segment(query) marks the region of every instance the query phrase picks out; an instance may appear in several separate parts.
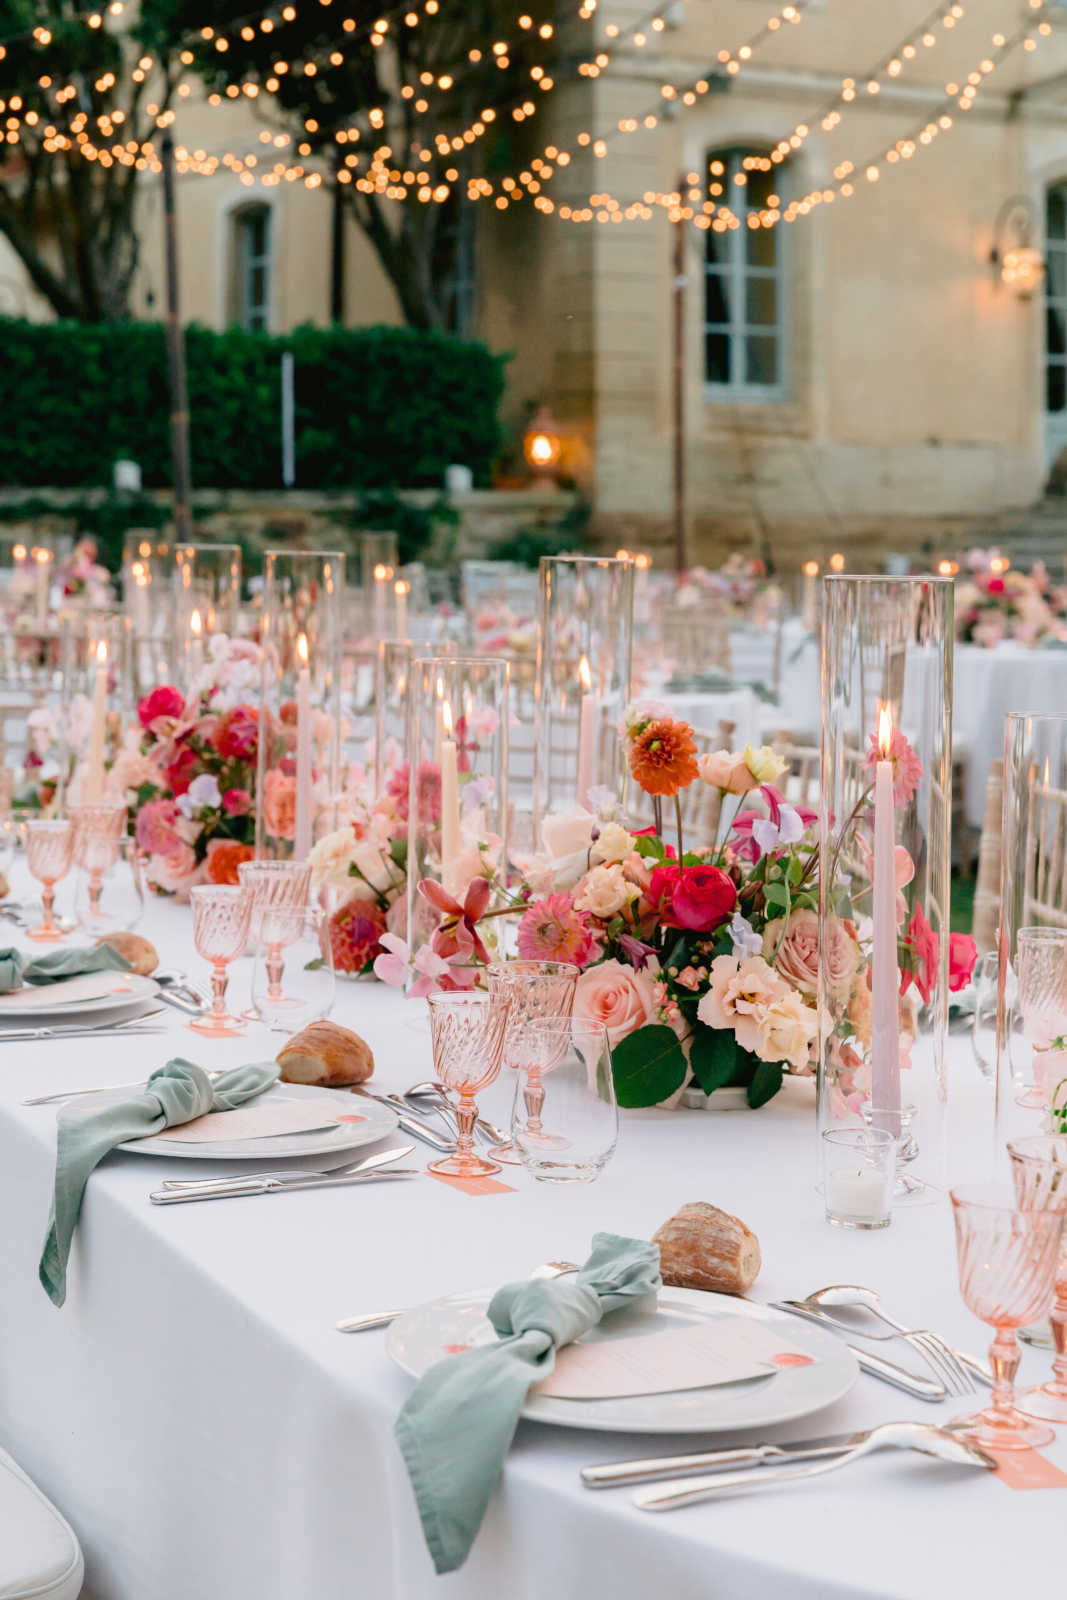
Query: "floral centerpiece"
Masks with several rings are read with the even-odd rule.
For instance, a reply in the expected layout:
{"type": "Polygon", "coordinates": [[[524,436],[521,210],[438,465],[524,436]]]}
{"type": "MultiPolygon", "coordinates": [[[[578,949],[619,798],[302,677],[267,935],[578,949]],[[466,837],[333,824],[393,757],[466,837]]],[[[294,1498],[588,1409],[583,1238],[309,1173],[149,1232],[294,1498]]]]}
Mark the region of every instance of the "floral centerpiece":
{"type": "Polygon", "coordinates": [[[254,857],[254,794],[258,733],[259,648],[254,642],[215,635],[207,642],[207,659],[189,700],[172,684],[159,685],[139,702],[137,723],[128,730],[109,770],[109,788],[124,794],[149,883],[160,893],[183,894],[197,882],[237,883],[239,863],[254,857]]]}
{"type": "Polygon", "coordinates": [[[966,557],[968,576],[957,584],[955,594],[956,633],[961,640],[992,648],[1006,639],[1031,646],[1051,638],[1067,638],[1067,589],[1053,585],[1043,562],[1035,563],[1028,574],[1013,568],[1007,558],[992,550],[972,549],[966,557]]]}
{"type": "MultiPolygon", "coordinates": [[[[606,1027],[611,1043],[619,1104],[630,1107],[669,1103],[691,1082],[708,1094],[722,1087],[742,1087],[752,1108],[775,1096],[786,1075],[811,1076],[818,1060],[818,823],[815,812],[789,802],[777,784],[787,765],[771,747],[698,755],[691,728],[661,706],[646,701],[629,707],[622,730],[633,778],[654,803],[656,825],[640,832],[624,825],[608,795],[598,809],[545,819],[541,854],[527,863],[524,880],[511,896],[520,957],[568,961],[580,967],[574,1015],[606,1027]],[[708,788],[708,837],[686,846],[681,793],[695,783],[708,788]],[[674,804],[674,826],[664,834],[663,801],[674,804]]],[[[383,941],[387,949],[375,965],[380,977],[419,992],[474,983],[483,957],[479,923],[491,913],[482,879],[446,907],[431,893],[442,915],[430,952],[414,963],[398,938],[383,941]]],[[[863,931],[844,917],[834,924],[831,969],[861,1028],[870,1015],[870,974],[863,931]]],[[[920,994],[928,980],[931,935],[913,917],[898,929],[902,1002],[913,984],[920,994]]],[[[952,987],[967,983],[974,960],[973,941],[952,935],[952,987]]],[[[905,740],[898,734],[897,757],[906,766],[905,740]]]]}
{"type": "Polygon", "coordinates": [[[65,602],[81,603],[90,608],[102,608],[112,605],[115,595],[109,572],[98,560],[98,546],[92,538],[82,538],[77,541],[68,555],[58,563],[56,579],[65,602]]]}
{"type": "Polygon", "coordinates": [[[729,556],[721,568],[713,570],[701,567],[689,569],[679,580],[671,595],[673,604],[683,609],[693,609],[707,605],[709,601],[739,620],[752,620],[754,603],[773,587],[765,564],[760,558],[736,553],[729,556]]]}
{"type": "Polygon", "coordinates": [[[395,746],[389,745],[381,791],[375,796],[368,774],[358,767],[349,772],[345,823],[316,842],[311,851],[312,885],[327,913],[326,926],[335,971],[353,977],[373,974],[375,959],[384,952],[383,940],[391,932],[403,932],[406,915],[406,873],[409,770],[407,762],[400,762],[395,746]]]}

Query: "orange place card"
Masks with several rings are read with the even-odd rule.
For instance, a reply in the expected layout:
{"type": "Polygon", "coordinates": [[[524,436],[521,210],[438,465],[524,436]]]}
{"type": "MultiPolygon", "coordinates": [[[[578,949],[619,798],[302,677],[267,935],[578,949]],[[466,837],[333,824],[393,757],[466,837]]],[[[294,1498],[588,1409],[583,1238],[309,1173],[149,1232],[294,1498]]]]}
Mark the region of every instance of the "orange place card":
{"type": "Polygon", "coordinates": [[[995,1475],[1012,1489],[1023,1490],[1067,1487],[1067,1474],[1035,1449],[996,1452],[992,1450],[986,1452],[997,1460],[998,1466],[995,1475]]]}
{"type": "Polygon", "coordinates": [[[340,1115],[335,1120],[340,1123],[361,1123],[367,1121],[366,1117],[359,1115],[340,1115]]]}
{"type": "Polygon", "coordinates": [[[433,1173],[427,1174],[462,1192],[472,1195],[486,1195],[512,1193],[517,1192],[513,1187],[501,1183],[490,1177],[462,1178],[433,1173]]]}

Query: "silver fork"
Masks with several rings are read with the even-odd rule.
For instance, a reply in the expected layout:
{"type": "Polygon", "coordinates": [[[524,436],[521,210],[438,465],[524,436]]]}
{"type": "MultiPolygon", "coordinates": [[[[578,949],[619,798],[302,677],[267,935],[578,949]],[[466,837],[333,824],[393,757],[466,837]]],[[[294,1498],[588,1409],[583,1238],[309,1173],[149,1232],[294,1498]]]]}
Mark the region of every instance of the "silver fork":
{"type": "Polygon", "coordinates": [[[916,1350],[950,1393],[962,1396],[976,1392],[974,1376],[955,1351],[938,1335],[931,1330],[914,1330],[890,1316],[883,1308],[875,1292],[863,1290],[860,1286],[842,1285],[816,1291],[807,1297],[806,1303],[815,1307],[839,1330],[855,1337],[860,1331],[855,1324],[834,1316],[831,1307],[853,1307],[867,1311],[894,1331],[887,1335],[869,1334],[872,1338],[889,1339],[898,1338],[916,1350]]]}
{"type": "MultiPolygon", "coordinates": [[[[360,1332],[386,1325],[403,1315],[410,1308],[403,1307],[386,1311],[369,1313],[344,1320],[335,1324],[337,1331],[348,1333],[360,1332]]],[[[553,1278],[579,1271],[579,1264],[565,1261],[549,1261],[538,1266],[529,1275],[531,1279],[553,1278]]]]}

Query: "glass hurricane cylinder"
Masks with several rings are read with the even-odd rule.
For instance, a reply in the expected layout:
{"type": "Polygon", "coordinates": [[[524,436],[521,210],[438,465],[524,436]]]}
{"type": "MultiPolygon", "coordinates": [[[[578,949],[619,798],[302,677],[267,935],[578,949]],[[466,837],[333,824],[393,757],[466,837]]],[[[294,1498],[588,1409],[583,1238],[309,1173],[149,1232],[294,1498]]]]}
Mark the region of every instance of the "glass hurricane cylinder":
{"type": "Polygon", "coordinates": [[[375,670],[374,796],[380,795],[393,752],[399,752],[402,760],[407,751],[413,652],[408,640],[383,640],[378,643],[375,670]]]}
{"type": "Polygon", "coordinates": [[[97,805],[111,793],[110,769],[122,739],[124,715],[128,709],[126,686],[126,631],[124,619],[116,616],[90,616],[71,630],[71,668],[67,679],[68,701],[66,718],[71,776],[66,792],[71,803],[97,805]]]}
{"type": "Polygon", "coordinates": [[[193,611],[200,615],[203,636],[216,633],[237,634],[241,599],[242,563],[240,546],[235,544],[189,544],[176,546],[174,554],[175,627],[180,637],[188,636],[193,611]]]}
{"type": "MultiPolygon", "coordinates": [[[[947,1087],[945,1052],[949,967],[949,932],[953,590],[951,580],[829,576],[824,583],[819,881],[818,998],[821,1027],[818,1096],[818,1130],[868,1125],[889,1132],[897,1143],[893,1206],[930,1200],[944,1184],[947,1087]]],[[[782,960],[789,960],[790,922],[783,924],[782,960]]]]}
{"type": "Polygon", "coordinates": [[[377,640],[396,634],[395,622],[396,610],[395,584],[399,566],[398,541],[395,531],[362,531],[355,537],[360,586],[363,598],[365,635],[377,640]]]}
{"type": "Polygon", "coordinates": [[[1067,972],[1063,969],[1061,940],[1067,939],[1067,716],[1015,714],[1005,717],[1005,747],[1002,809],[998,949],[996,1052],[997,1149],[1009,1132],[1017,1132],[1015,1106],[1043,1107],[1044,1063],[1064,1059],[1053,1042],[1067,1034],[1067,972]],[[1037,983],[1041,963],[1046,970],[1037,983]]]}
{"type": "Polygon", "coordinates": [[[257,768],[256,858],[305,859],[314,841],[337,826],[343,630],[344,556],[336,552],[271,551],[266,556],[261,617],[263,669],[257,768]]]}
{"type": "MultiPolygon", "coordinates": [[[[421,879],[433,879],[461,903],[472,878],[488,877],[497,894],[503,885],[507,862],[509,697],[510,670],[508,662],[492,658],[430,657],[412,662],[408,737],[409,785],[407,876],[408,940],[413,950],[429,941],[440,915],[417,891],[421,879]]],[[[484,938],[495,947],[499,919],[486,923],[484,938]]]]}
{"type": "Polygon", "coordinates": [[[533,816],[535,832],[545,814],[588,806],[590,791],[602,787],[621,796],[626,778],[625,756],[617,725],[630,693],[633,616],[633,565],[629,558],[543,557],[540,563],[540,620],[534,688],[533,749],[533,816]]]}

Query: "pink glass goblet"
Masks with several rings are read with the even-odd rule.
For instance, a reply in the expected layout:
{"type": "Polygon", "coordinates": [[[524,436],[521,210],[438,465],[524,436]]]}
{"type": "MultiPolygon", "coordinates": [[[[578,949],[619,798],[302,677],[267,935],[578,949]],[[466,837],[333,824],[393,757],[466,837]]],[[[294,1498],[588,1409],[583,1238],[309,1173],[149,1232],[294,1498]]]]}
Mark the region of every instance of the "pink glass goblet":
{"type": "Polygon", "coordinates": [[[967,1185],[950,1191],[954,1215],[961,1294],[967,1307],[979,1319],[996,1329],[989,1356],[994,1377],[991,1406],[980,1413],[957,1421],[964,1435],[980,1446],[994,1451],[1038,1448],[1054,1439],[1053,1429],[1028,1419],[1016,1408],[1013,1382],[1021,1358],[1015,1331],[1040,1317],[1051,1302],[1064,1222],[1064,1211],[1045,1209],[1016,1209],[1011,1191],[995,1185],[967,1185]]]}
{"type": "MultiPolygon", "coordinates": [[[[305,911],[310,891],[311,865],[308,860],[259,860],[240,863],[238,867],[239,884],[248,892],[251,905],[250,936],[253,941],[266,944],[266,971],[268,982],[268,996],[275,1010],[288,1004],[282,990],[285,946],[300,935],[294,932],[292,939],[286,939],[282,930],[299,927],[303,932],[303,924],[293,917],[270,918],[270,912],[305,911]]],[[[252,1007],[242,1015],[248,1020],[258,1020],[258,1012],[252,1007]]]]}
{"type": "MultiPolygon", "coordinates": [[[[503,1058],[508,1066],[525,1074],[523,1094],[527,1113],[526,1134],[546,1148],[557,1145],[553,1135],[545,1133],[540,1123],[545,1091],[540,1078],[550,1065],[551,1042],[532,1026],[535,1022],[553,1019],[564,1020],[570,1018],[580,969],[573,964],[551,961],[517,960],[489,964],[487,971],[487,985],[490,996],[511,1001],[503,1058]]],[[[494,1159],[512,1164],[521,1164],[521,1156],[513,1140],[491,1148],[494,1159]]]]}
{"type": "Polygon", "coordinates": [[[473,1132],[478,1113],[475,1095],[497,1078],[501,1069],[510,1001],[466,990],[428,995],[432,1049],[436,1079],[459,1095],[455,1110],[458,1127],[457,1153],[432,1163],[426,1170],[447,1177],[474,1178],[491,1175],[501,1170],[498,1164],[474,1153],[473,1132]]]}
{"type": "Polygon", "coordinates": [[[27,932],[27,938],[44,943],[59,942],[66,936],[54,919],[55,884],[69,873],[72,862],[74,831],[70,820],[35,819],[24,822],[24,833],[28,870],[42,885],[42,922],[27,932]]]}
{"type": "MultiPolygon", "coordinates": [[[[1011,1160],[1017,1203],[1024,1208],[1067,1211],[1067,1136],[1037,1135],[1009,1141],[1007,1148],[1011,1160]]],[[[1020,1412],[1058,1424],[1067,1424],[1067,1247],[1062,1240],[1055,1278],[1055,1297],[1050,1317],[1055,1351],[1052,1380],[1017,1397],[1020,1412]]]]}
{"type": "Polygon", "coordinates": [[[127,818],[126,806],[123,802],[74,804],[67,809],[73,828],[73,861],[88,876],[88,919],[91,929],[100,921],[100,901],[104,876],[117,864],[127,818]]]}
{"type": "Polygon", "coordinates": [[[243,887],[230,885],[199,885],[190,890],[194,942],[197,952],[212,965],[212,1007],[210,1013],[189,1022],[189,1028],[207,1037],[233,1037],[243,1032],[244,1022],[226,1012],[225,999],[228,980],[227,965],[243,953],[248,942],[252,903],[243,887]]]}

